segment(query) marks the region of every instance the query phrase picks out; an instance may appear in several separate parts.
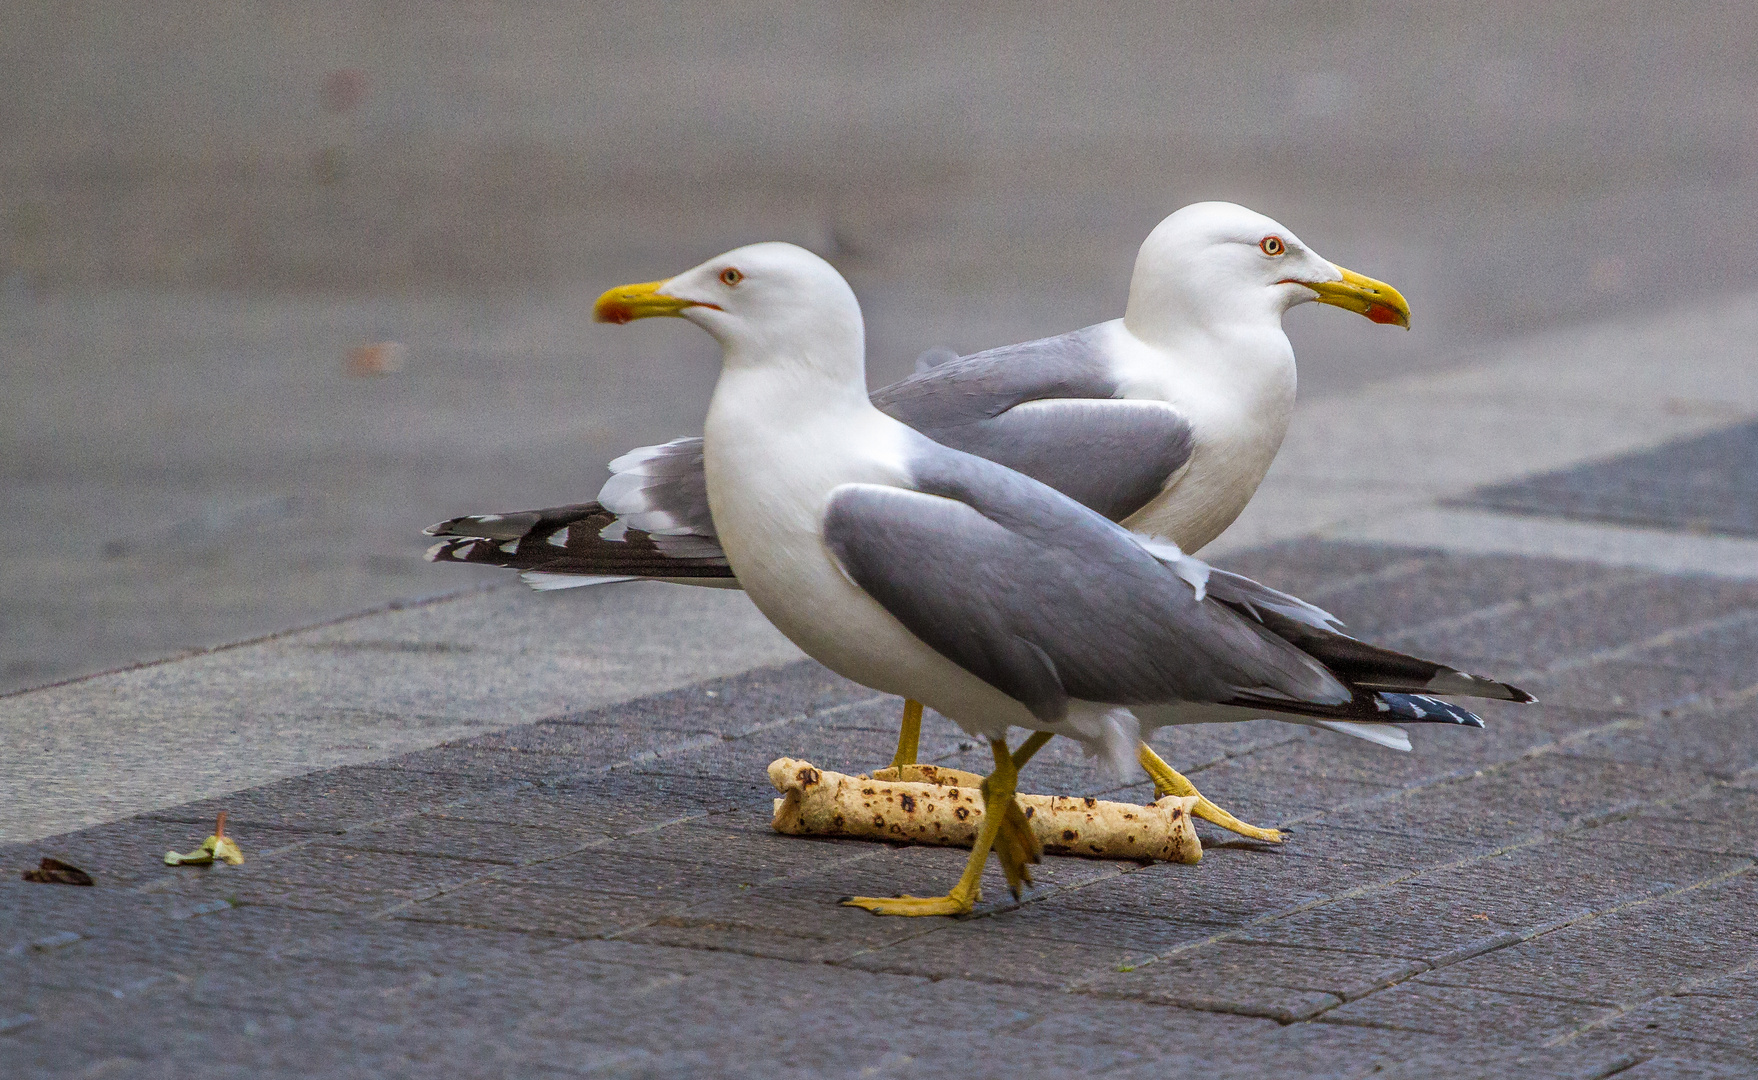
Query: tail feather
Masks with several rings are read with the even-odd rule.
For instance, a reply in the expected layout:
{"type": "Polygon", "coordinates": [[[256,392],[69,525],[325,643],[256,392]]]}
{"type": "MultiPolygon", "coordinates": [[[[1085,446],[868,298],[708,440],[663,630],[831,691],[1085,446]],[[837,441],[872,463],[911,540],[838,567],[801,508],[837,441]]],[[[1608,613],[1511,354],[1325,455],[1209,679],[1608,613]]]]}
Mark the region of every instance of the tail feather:
{"type": "Polygon", "coordinates": [[[1440,723],[1480,728],[1484,726],[1480,718],[1462,707],[1427,695],[1377,691],[1356,685],[1351,700],[1335,705],[1327,705],[1248,693],[1239,695],[1225,703],[1278,713],[1293,714],[1318,720],[1343,721],[1358,725],[1365,724],[1440,723]]]}
{"type": "Polygon", "coordinates": [[[1407,732],[1396,724],[1384,723],[1374,724],[1357,722],[1313,719],[1307,723],[1365,740],[1390,749],[1409,752],[1413,749],[1407,732]]]}
{"type": "Polygon", "coordinates": [[[595,502],[525,512],[458,517],[427,528],[427,534],[446,538],[432,546],[425,555],[429,561],[471,563],[521,570],[529,583],[538,588],[563,588],[605,579],[660,578],[673,580],[730,579],[734,576],[718,546],[692,549],[681,555],[663,549],[648,532],[626,527],[618,537],[610,527],[618,522],[617,515],[595,502]]]}
{"type": "Polygon", "coordinates": [[[1301,601],[1238,576],[1214,570],[1208,585],[1208,594],[1321,662],[1349,686],[1412,695],[1445,695],[1533,703],[1536,697],[1513,685],[1478,676],[1439,663],[1376,646],[1339,632],[1334,617],[1301,601]]]}

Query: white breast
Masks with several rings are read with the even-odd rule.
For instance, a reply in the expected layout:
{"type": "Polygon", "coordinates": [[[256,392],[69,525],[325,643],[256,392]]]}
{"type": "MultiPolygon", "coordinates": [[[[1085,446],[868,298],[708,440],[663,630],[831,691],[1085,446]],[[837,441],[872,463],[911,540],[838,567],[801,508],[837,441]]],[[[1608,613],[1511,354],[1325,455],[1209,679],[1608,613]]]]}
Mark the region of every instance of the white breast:
{"type": "Polygon", "coordinates": [[[928,648],[844,574],[822,539],[822,521],[830,494],[849,482],[908,486],[907,440],[920,437],[873,408],[813,408],[796,401],[772,400],[767,387],[729,372],[721,379],[703,431],[708,496],[721,545],[748,597],[785,635],[809,655],[843,676],[885,692],[917,698],[979,736],[998,737],[1011,724],[1030,724],[1025,708],[928,648]]]}
{"type": "Polygon", "coordinates": [[[1159,495],[1123,523],[1131,529],[1168,539],[1187,552],[1194,552],[1222,533],[1246,507],[1276,456],[1292,416],[1297,389],[1293,349],[1279,326],[1241,329],[1222,339],[1208,333],[1194,333],[1169,348],[1154,347],[1137,339],[1119,322],[1111,324],[1108,348],[1117,357],[1124,397],[1164,400],[1175,406],[1193,424],[1194,442],[1191,458],[1159,495]]]}

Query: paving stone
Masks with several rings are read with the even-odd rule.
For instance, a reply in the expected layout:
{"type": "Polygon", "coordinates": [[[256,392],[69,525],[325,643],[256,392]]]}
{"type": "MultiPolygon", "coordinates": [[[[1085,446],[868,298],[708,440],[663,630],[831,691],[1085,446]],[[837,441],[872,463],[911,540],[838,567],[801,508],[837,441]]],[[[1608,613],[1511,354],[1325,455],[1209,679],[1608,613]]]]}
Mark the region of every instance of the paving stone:
{"type": "Polygon", "coordinates": [[[1665,712],[1634,726],[1605,731],[1569,745],[1563,753],[1633,763],[1672,766],[1717,780],[1729,780],[1758,765],[1758,749],[1741,737],[1758,725],[1758,707],[1748,703],[1729,708],[1692,708],[1665,712]]]}
{"type": "Polygon", "coordinates": [[[1486,657],[1517,657],[1526,668],[1541,667],[1572,656],[1633,644],[1670,630],[1758,606],[1758,586],[1695,577],[1654,575],[1634,580],[1613,578],[1604,589],[1586,593],[1558,603],[1522,609],[1497,618],[1413,633],[1395,632],[1384,635],[1384,644],[1425,655],[1441,657],[1452,654],[1486,657]]]}
{"type": "Polygon", "coordinates": [[[1683,796],[1701,788],[1712,778],[1689,770],[1548,753],[1460,781],[1433,786],[1405,796],[1338,810],[1324,815],[1325,823],[1368,828],[1391,828],[1455,839],[1502,844],[1516,843],[1541,831],[1554,831],[1621,807],[1638,808],[1641,803],[1683,796]]]}
{"type": "Polygon", "coordinates": [[[1758,955],[1758,935],[1739,909],[1758,895],[1758,885],[1749,871],[1726,881],[1629,907],[1423,975],[1423,981],[1457,987],[1516,990],[1568,999],[1607,1002],[1643,1001],[1670,992],[1682,985],[1740,969],[1758,955]]]}
{"type": "Polygon", "coordinates": [[[641,926],[664,916],[683,911],[701,892],[685,897],[634,894],[633,887],[626,893],[594,893],[546,884],[512,883],[497,880],[480,883],[400,909],[395,917],[399,919],[571,937],[598,937],[641,926]]]}
{"type": "MultiPolygon", "coordinates": [[[[1458,1044],[1452,1040],[1411,1032],[1397,1032],[1326,1023],[1310,1022],[1278,1025],[1252,1039],[1251,1053],[1221,1053],[1191,1062],[1207,1076],[1220,1080],[1271,1077],[1376,1077],[1421,1054],[1458,1054],[1458,1044]]],[[[1442,1069],[1430,1075],[1450,1075],[1442,1069]]]]}
{"type": "Polygon", "coordinates": [[[1201,945],[1127,970],[1112,970],[1081,981],[1081,989],[1109,995],[1135,997],[1200,1009],[1265,1016],[1285,1023],[1309,1019],[1341,1003],[1420,972],[1425,966],[1405,958],[1305,945],[1285,946],[1249,940],[1230,939],[1201,945]]]}
{"type": "Polygon", "coordinates": [[[1355,880],[1361,883],[1400,876],[1399,871],[1406,872],[1448,863],[1484,853],[1492,848],[1484,843],[1390,830],[1337,825],[1322,819],[1295,827],[1291,838],[1280,851],[1294,858],[1316,860],[1343,876],[1336,880],[1355,880]]]}
{"type": "Polygon", "coordinates": [[[1640,658],[1620,659],[1526,680],[1522,687],[1545,702],[1585,709],[1600,709],[1633,713],[1653,713],[1665,709],[1684,709],[1699,701],[1750,687],[1750,677],[1732,668],[1708,673],[1688,667],[1640,658]]]}
{"type": "Polygon", "coordinates": [[[599,862],[632,855],[686,864],[703,874],[753,883],[777,876],[811,872],[840,860],[875,853],[875,845],[869,841],[813,837],[787,836],[773,832],[765,818],[758,827],[751,816],[734,813],[611,841],[576,861],[599,862]]]}
{"type": "Polygon", "coordinates": [[[1743,865],[1734,857],[1706,858],[1702,853],[1683,849],[1604,841],[1596,828],[1570,837],[1419,874],[1412,883],[1454,891],[1463,907],[1480,907],[1471,917],[1482,917],[1487,929],[1519,931],[1613,907],[1712,878],[1743,865]]]}
{"type": "MultiPolygon", "coordinates": [[[[44,841],[0,847],[0,863],[9,878],[38,865],[43,856],[53,857],[87,870],[98,888],[129,887],[166,879],[179,871],[163,863],[167,851],[192,852],[213,831],[214,821],[203,824],[142,818],[133,818],[66,834],[44,841]]],[[[257,824],[233,825],[229,818],[227,833],[238,841],[247,858],[309,840],[321,834],[257,824]]]]}
{"type": "Polygon", "coordinates": [[[1477,490],[1461,503],[1518,512],[1746,536],[1758,535],[1758,499],[1754,498],[1753,464],[1758,464],[1758,424],[1748,423],[1670,443],[1657,449],[1581,465],[1477,490]]]}
{"type": "Polygon", "coordinates": [[[509,752],[515,760],[524,754],[532,760],[518,764],[520,771],[541,773],[582,773],[619,764],[641,755],[667,754],[678,748],[722,739],[718,733],[702,730],[652,730],[600,724],[545,724],[526,726],[473,739],[467,744],[471,751],[509,752]]]}
{"type": "Polygon", "coordinates": [[[426,773],[366,766],[353,766],[319,772],[212,799],[202,800],[142,816],[154,819],[199,824],[212,822],[220,810],[228,811],[228,822],[238,826],[265,825],[283,829],[303,829],[319,832],[336,832],[350,825],[404,816],[475,796],[481,796],[518,786],[518,782],[509,778],[426,773]]]}
{"type": "Polygon", "coordinates": [[[332,847],[371,853],[421,855],[512,865],[559,856],[587,845],[604,841],[604,833],[591,827],[576,829],[464,821],[436,816],[425,816],[353,829],[344,835],[327,842],[332,847]]]}
{"type": "Polygon", "coordinates": [[[1116,945],[1099,945],[1024,935],[1008,936],[997,926],[981,920],[947,926],[866,951],[841,962],[842,966],[938,979],[953,978],[1055,988],[1138,959],[1140,954],[1116,945]]]}
{"type": "Polygon", "coordinates": [[[1415,572],[1364,582],[1344,589],[1321,585],[1322,601],[1315,601],[1343,620],[1350,634],[1369,640],[1404,634],[1417,627],[1450,627],[1466,635],[1472,626],[1491,621],[1493,613],[1508,605],[1553,603],[1555,595],[1603,582],[1606,587],[1625,574],[1592,565],[1523,558],[1483,558],[1440,555],[1424,559],[1415,572]]]}
{"type": "Polygon", "coordinates": [[[1323,596],[1329,603],[1329,590],[1347,591],[1356,579],[1370,577],[1378,578],[1389,570],[1419,572],[1447,559],[1445,553],[1371,544],[1297,539],[1228,554],[1216,561],[1216,565],[1261,581],[1276,588],[1304,598],[1323,596]]]}
{"type": "Polygon", "coordinates": [[[1223,929],[1234,928],[1323,899],[1341,891],[1402,876],[1402,872],[1376,865],[1292,856],[1281,850],[1241,848],[1210,851],[1197,867],[1157,864],[1124,874],[1099,879],[1055,897],[1058,907],[1097,912],[1124,912],[1223,929]]]}
{"type": "Polygon", "coordinates": [[[753,736],[665,755],[663,761],[639,766],[644,773],[662,769],[673,774],[734,779],[764,777],[769,763],[784,756],[808,760],[822,768],[857,775],[888,765],[896,750],[896,732],[803,723],[782,729],[765,731],[753,736]]]}
{"type": "Polygon", "coordinates": [[[501,868],[499,864],[440,856],[370,852],[315,843],[277,858],[247,861],[242,867],[215,866],[199,876],[188,875],[175,894],[196,903],[218,901],[346,912],[371,911],[470,880],[501,868]]]}
{"type": "Polygon", "coordinates": [[[1515,1033],[1533,1044],[1610,1015],[1612,1010],[1600,1005],[1477,988],[1467,989],[1429,983],[1417,978],[1342,1005],[1324,1015],[1325,1023],[1360,1024],[1464,1038],[1515,1033]]]}
{"type": "Polygon", "coordinates": [[[1696,851],[1721,852],[1750,857],[1758,853],[1758,792],[1732,787],[1718,786],[1703,796],[1662,808],[1641,811],[1629,818],[1606,824],[1597,830],[1609,841],[1675,846],[1696,851]]]}
{"type": "Polygon", "coordinates": [[[1153,912],[1138,907],[1115,909],[1097,907],[1084,888],[1069,890],[1009,911],[999,912],[981,920],[994,932],[1012,936],[1025,936],[1125,950],[1143,959],[1208,939],[1229,930],[1228,925],[1202,922],[1184,917],[1169,908],[1153,912]]]}
{"type": "Polygon", "coordinates": [[[1237,939],[1294,946],[1309,942],[1323,942],[1326,947],[1418,960],[1432,960],[1446,954],[1497,937],[1502,930],[1483,919],[1474,898],[1418,878],[1376,889],[1364,895],[1350,896],[1240,929],[1235,935],[1237,939]]]}
{"type": "Polygon", "coordinates": [[[594,849],[533,865],[501,869],[493,876],[503,883],[537,885],[574,890],[582,894],[605,894],[694,903],[762,882],[774,876],[747,869],[702,864],[681,858],[660,858],[594,849]]]}
{"type": "Polygon", "coordinates": [[[795,716],[809,716],[857,703],[871,702],[875,710],[888,710],[901,716],[901,701],[883,696],[840,677],[812,661],[801,661],[791,664],[755,670],[610,707],[565,714],[551,719],[550,724],[574,723],[602,725],[637,730],[669,730],[710,731],[736,736],[756,725],[795,716]]]}
{"type": "Polygon", "coordinates": [[[1753,1011],[1751,998],[1685,993],[1662,997],[1646,1003],[1604,1024],[1606,1031],[1644,1034],[1658,1032],[1673,1040],[1712,1043],[1743,1051],[1758,1059],[1758,1012],[1753,1011]]]}
{"type": "Polygon", "coordinates": [[[1758,1056],[1743,1061],[1720,1063],[1673,1056],[1661,1056],[1643,1061],[1617,1074],[1627,1080],[1737,1080],[1752,1075],[1753,1068],[1758,1066],[1758,1056]]]}
{"type": "MultiPolygon", "coordinates": [[[[1046,859],[1036,888],[1016,905],[991,862],[977,918],[889,920],[837,905],[841,895],[939,894],[960,874],[964,851],[777,836],[766,763],[782,753],[867,768],[890,758],[898,707],[803,663],[686,688],[622,707],[573,714],[374,766],[336,769],[51,840],[106,873],[98,890],[0,883],[0,1027],[0,1048],[29,1075],[75,1072],[177,1076],[738,1075],[1082,1075],[1579,1077],[1673,1060],[1711,1075],[1752,1062],[1743,1019],[1758,996],[1748,863],[1755,850],[1750,706],[1665,715],[1666,695],[1720,691],[1745,639],[1733,631],[1683,637],[1636,660],[1579,671],[1591,708],[1521,708],[1485,702],[1486,731],[1416,731],[1417,751],[1402,755],[1271,720],[1160,732],[1161,752],[1216,800],[1249,818],[1307,814],[1288,844],[1270,848],[1202,825],[1206,857],[1195,867],[1046,859]],[[251,859],[241,868],[160,872],[158,847],[199,840],[223,804],[251,859]],[[1577,921],[1524,942],[1518,936],[1562,918],[1577,921]]],[[[1339,587],[1337,608],[1385,599],[1400,626],[1433,612],[1502,634],[1488,606],[1596,580],[1597,569],[1331,545],[1295,545],[1265,557],[1295,578],[1332,579],[1338,566],[1380,576],[1339,587]]],[[[1745,587],[1688,583],[1672,607],[1627,583],[1602,589],[1605,627],[1544,626],[1546,648],[1572,648],[1709,608],[1740,610],[1745,587]]],[[[1025,786],[1145,800],[1148,786],[1108,777],[1058,739],[1027,770],[1025,786]]],[[[989,750],[933,716],[923,754],[983,771],[989,750]]],[[[33,862],[38,844],[6,851],[33,862]]]]}

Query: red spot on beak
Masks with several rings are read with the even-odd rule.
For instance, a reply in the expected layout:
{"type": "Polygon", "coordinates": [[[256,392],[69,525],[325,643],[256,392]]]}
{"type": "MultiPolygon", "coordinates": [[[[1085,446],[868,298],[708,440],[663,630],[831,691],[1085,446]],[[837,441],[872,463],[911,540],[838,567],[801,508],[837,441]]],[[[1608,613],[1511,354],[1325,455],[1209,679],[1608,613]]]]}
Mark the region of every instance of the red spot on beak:
{"type": "Polygon", "coordinates": [[[1371,305],[1365,313],[1366,317],[1376,324],[1396,324],[1401,321],[1398,313],[1392,308],[1386,305],[1376,303],[1371,305]]]}

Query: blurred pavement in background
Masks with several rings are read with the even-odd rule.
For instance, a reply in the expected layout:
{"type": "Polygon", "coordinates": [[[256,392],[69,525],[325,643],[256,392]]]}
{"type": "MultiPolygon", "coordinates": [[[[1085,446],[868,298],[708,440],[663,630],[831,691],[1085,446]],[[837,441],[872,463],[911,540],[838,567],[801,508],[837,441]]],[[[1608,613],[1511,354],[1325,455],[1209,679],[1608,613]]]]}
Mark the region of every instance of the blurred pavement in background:
{"type": "Polygon", "coordinates": [[[128,11],[106,5],[8,4],[0,14],[0,313],[0,686],[15,689],[471,585],[463,570],[420,563],[422,525],[457,513],[573,502],[595,493],[607,459],[628,446],[696,431],[715,375],[712,344],[686,326],[593,326],[588,304],[602,287],[669,274],[740,242],[785,238],[818,249],[848,274],[869,312],[872,381],[891,381],[931,345],[973,350],[1119,315],[1135,247],[1162,215],[1197,198],[1232,198],[1278,217],[1329,258],[1399,285],[1416,310],[1408,335],[1311,308],[1290,316],[1308,401],[1391,376],[1462,366],[1523,335],[1713,302],[1751,287],[1758,224],[1758,9],[1750,5],[1139,4],[1073,8],[893,3],[800,9],[766,2],[635,9],[598,5],[165,3],[128,11]],[[377,379],[345,375],[348,351],[380,339],[408,345],[405,370],[377,379]]]}

